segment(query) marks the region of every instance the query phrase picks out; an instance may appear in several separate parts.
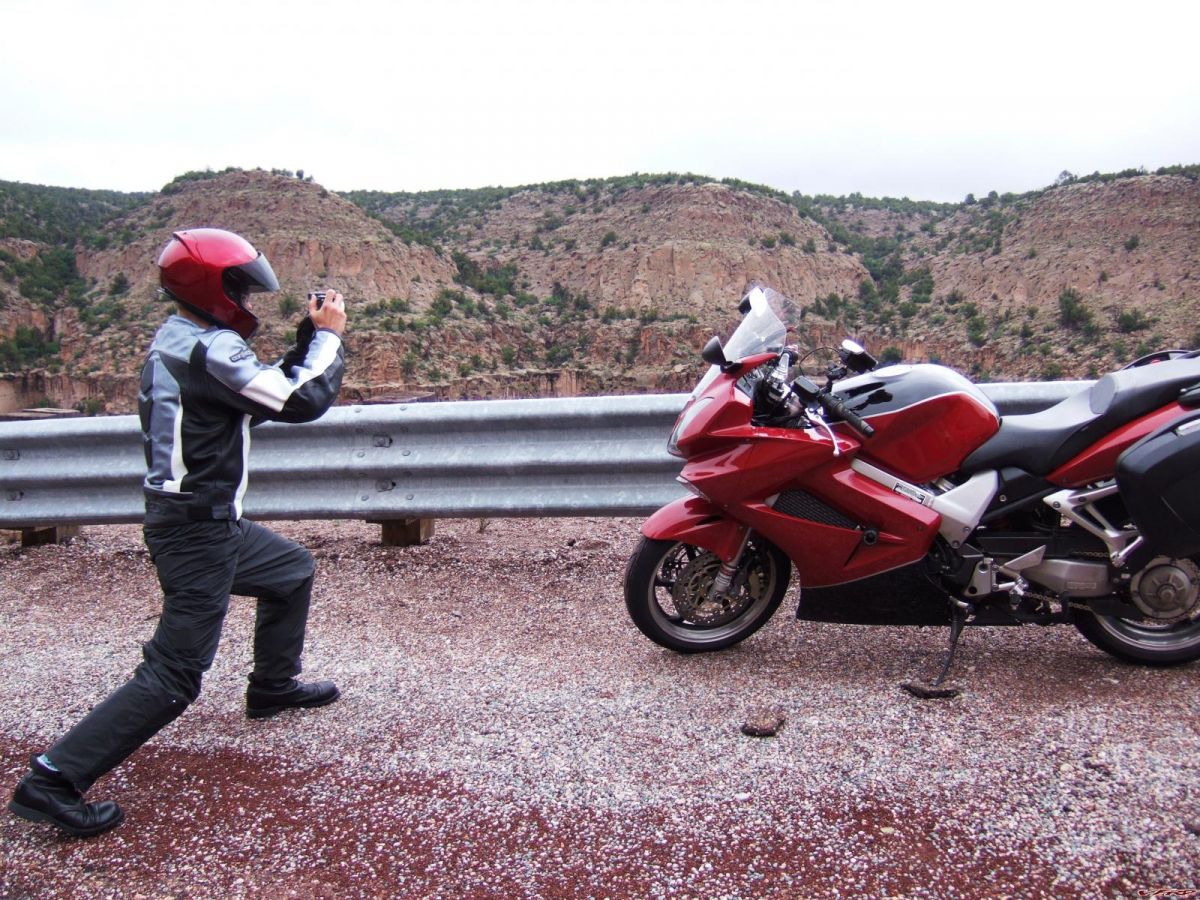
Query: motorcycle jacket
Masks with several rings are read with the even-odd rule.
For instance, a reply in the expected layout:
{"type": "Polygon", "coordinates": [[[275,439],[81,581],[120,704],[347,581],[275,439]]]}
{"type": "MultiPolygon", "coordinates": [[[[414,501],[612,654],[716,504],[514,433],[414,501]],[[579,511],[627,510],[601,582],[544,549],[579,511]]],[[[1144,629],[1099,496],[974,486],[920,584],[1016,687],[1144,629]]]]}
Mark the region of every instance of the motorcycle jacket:
{"type": "Polygon", "coordinates": [[[300,328],[297,343],[278,366],[263,364],[239,334],[224,327],[200,325],[180,315],[172,315],[158,330],[140,375],[139,408],[147,470],[144,486],[147,526],[173,525],[213,519],[240,519],[246,485],[251,425],[266,420],[297,423],[318,419],[335,402],[344,372],[342,339],[333,331],[300,328]]]}

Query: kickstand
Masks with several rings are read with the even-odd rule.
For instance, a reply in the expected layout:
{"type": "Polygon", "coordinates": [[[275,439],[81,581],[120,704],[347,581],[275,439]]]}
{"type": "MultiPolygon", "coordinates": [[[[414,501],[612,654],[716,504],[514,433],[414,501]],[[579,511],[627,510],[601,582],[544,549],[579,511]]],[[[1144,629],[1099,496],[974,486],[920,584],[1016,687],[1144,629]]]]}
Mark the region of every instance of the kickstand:
{"type": "Polygon", "coordinates": [[[961,634],[967,620],[967,610],[955,604],[953,608],[950,637],[945,660],[941,673],[933,683],[933,687],[941,687],[950,671],[961,634]]]}
{"type": "Polygon", "coordinates": [[[962,692],[958,688],[942,686],[950,671],[958,644],[969,613],[969,608],[956,603],[952,604],[952,618],[949,642],[942,670],[936,680],[930,684],[918,682],[905,682],[900,686],[907,692],[920,699],[943,699],[956,697],[962,692]]]}

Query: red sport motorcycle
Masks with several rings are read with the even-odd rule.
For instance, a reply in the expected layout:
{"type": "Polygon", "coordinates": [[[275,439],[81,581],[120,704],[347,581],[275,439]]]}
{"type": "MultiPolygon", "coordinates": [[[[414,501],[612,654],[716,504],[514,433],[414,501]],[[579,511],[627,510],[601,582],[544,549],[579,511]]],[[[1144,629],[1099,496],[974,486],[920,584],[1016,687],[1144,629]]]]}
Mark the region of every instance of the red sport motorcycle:
{"type": "Polygon", "coordinates": [[[627,566],[624,588],[628,610],[639,630],[661,646],[684,652],[719,650],[737,643],[764,625],[784,600],[793,563],[801,581],[798,618],[864,624],[951,624],[950,650],[938,682],[945,679],[963,624],[1071,623],[1093,644],[1124,660],[1155,665],[1184,663],[1200,657],[1200,353],[1171,351],[1109,375],[1044,412],[1002,417],[988,397],[965,377],[938,364],[878,366],[869,353],[849,340],[828,355],[823,375],[809,377],[800,352],[788,343],[788,325],[800,322],[800,310],[779,294],[756,285],[741,302],[742,321],[725,345],[714,336],[701,355],[712,366],[693,391],[670,437],[669,451],[685,460],[679,480],[691,494],[660,509],[642,526],[642,539],[627,566]]]}

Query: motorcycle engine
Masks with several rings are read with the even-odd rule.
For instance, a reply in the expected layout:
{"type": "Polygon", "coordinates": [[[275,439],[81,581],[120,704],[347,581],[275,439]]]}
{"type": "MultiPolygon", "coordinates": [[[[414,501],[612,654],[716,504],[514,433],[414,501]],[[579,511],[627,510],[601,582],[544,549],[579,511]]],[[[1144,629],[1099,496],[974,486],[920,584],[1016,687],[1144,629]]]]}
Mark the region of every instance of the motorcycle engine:
{"type": "Polygon", "coordinates": [[[1134,576],[1130,584],[1131,600],[1148,618],[1165,624],[1188,619],[1194,616],[1200,603],[1200,568],[1189,559],[1175,559],[1161,556],[1152,560],[1134,576]]]}

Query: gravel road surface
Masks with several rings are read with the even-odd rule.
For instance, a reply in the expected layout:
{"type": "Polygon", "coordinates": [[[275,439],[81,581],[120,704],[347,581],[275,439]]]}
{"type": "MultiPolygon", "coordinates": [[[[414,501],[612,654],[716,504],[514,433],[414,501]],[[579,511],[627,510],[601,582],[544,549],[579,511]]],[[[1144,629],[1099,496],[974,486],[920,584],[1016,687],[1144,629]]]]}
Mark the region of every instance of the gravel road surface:
{"type": "MultiPolygon", "coordinates": [[[[899,682],[936,672],[946,630],[819,625],[795,621],[791,598],[768,626],[740,646],[718,654],[682,657],[652,645],[628,621],[620,594],[624,564],[638,537],[630,519],[440,521],[432,544],[414,548],[382,547],[378,527],[359,523],[281,523],[276,528],[311,547],[320,565],[305,659],[307,677],[336,679],[344,695],[336,705],[250,722],[242,711],[254,603],[235,598],[215,665],[195,706],[95,787],[90,797],[121,802],[127,821],[109,834],[78,842],[0,811],[0,897],[1058,897],[1133,896],[1159,888],[1200,891],[1200,666],[1155,670],[1121,665],[1066,628],[969,629],[955,671],[960,698],[922,702],[901,691],[899,682]],[[773,712],[786,720],[775,737],[746,737],[741,724],[773,712]]],[[[26,549],[0,545],[0,788],[6,801],[31,752],[41,750],[130,673],[153,627],[161,597],[138,528],[88,528],[69,545],[26,549]]]]}

